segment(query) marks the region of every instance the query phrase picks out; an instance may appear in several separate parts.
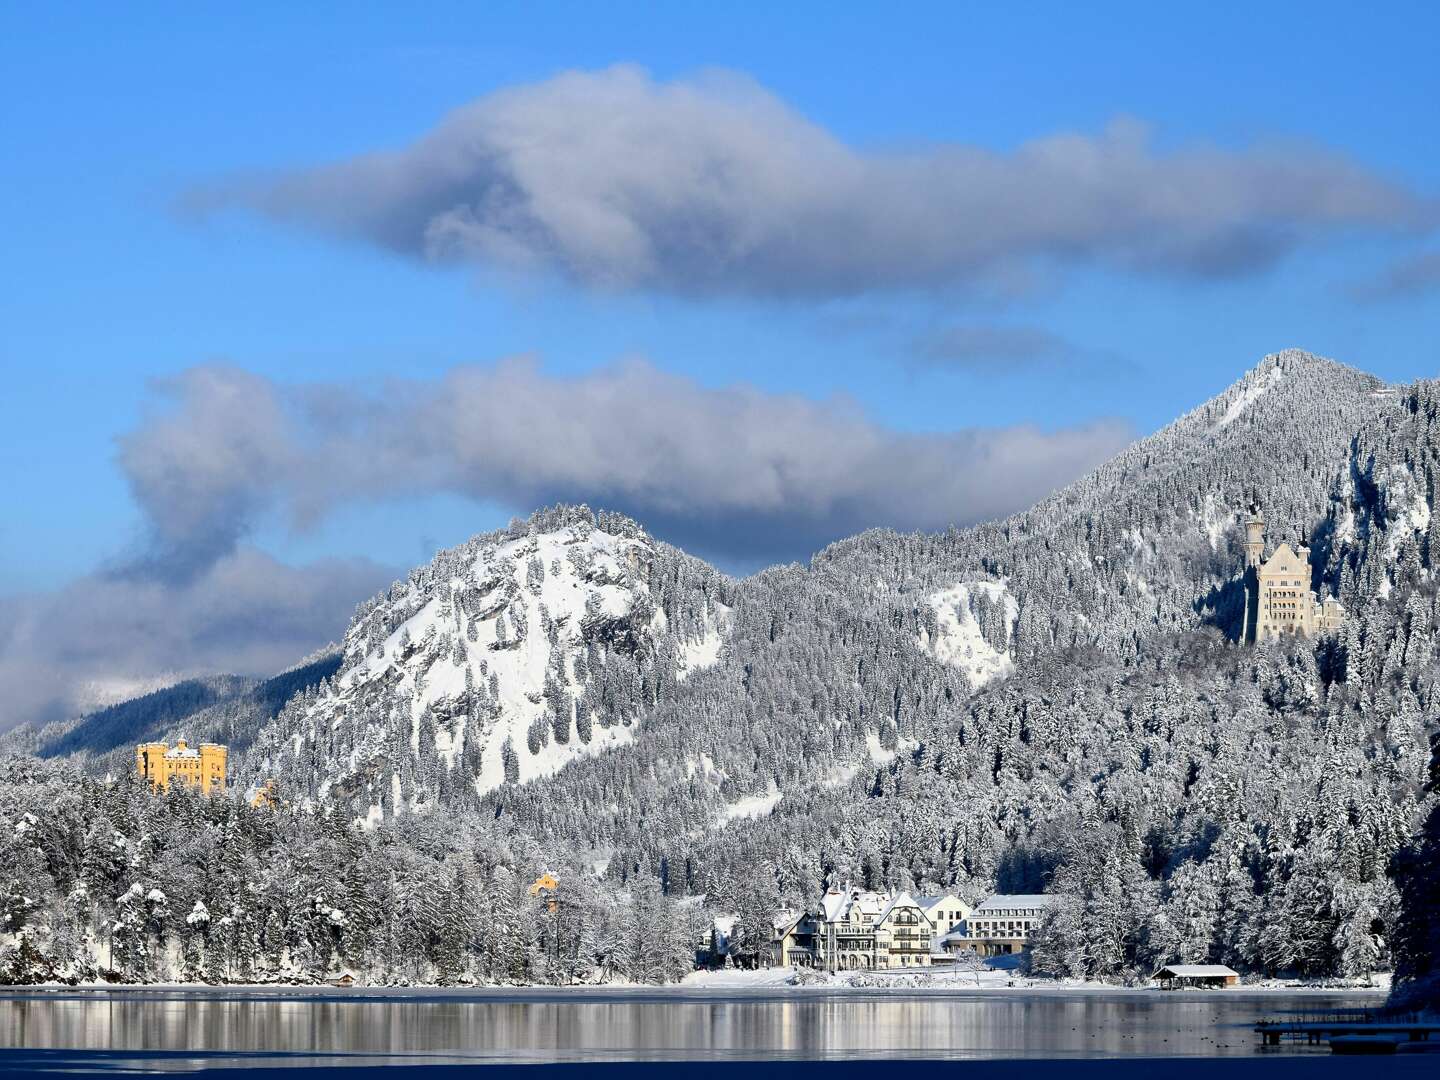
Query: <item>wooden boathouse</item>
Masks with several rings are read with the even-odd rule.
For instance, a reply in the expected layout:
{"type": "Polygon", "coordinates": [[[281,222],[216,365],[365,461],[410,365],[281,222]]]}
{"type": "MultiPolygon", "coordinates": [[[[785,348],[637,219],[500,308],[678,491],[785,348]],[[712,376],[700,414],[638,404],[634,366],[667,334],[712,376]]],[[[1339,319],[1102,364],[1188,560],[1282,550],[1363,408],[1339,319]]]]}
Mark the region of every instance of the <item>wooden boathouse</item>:
{"type": "Polygon", "coordinates": [[[1172,964],[1159,969],[1152,977],[1164,990],[1193,989],[1223,989],[1238,985],[1240,976],[1234,970],[1224,965],[1172,964]]]}

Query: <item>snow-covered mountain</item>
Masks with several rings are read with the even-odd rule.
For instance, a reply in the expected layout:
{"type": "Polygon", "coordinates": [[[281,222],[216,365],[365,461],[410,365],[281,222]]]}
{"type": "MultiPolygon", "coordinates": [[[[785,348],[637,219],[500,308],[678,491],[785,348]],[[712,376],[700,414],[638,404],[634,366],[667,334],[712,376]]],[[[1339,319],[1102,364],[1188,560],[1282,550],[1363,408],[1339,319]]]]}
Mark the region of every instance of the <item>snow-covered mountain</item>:
{"type": "MultiPolygon", "coordinates": [[[[1440,386],[1398,387],[1300,351],[1268,357],[1232,387],[1024,513],[969,529],[908,535],[876,529],[829,546],[812,560],[733,581],[614,515],[559,507],[444,553],[356,611],[336,673],[296,695],[259,735],[243,766],[249,782],[276,775],[286,799],[333,805],[364,823],[395,819],[374,835],[346,834],[402,866],[346,888],[375,897],[399,882],[425,881],[415,897],[449,896],[457,910],[471,886],[451,876],[452,862],[476,858],[510,896],[512,862],[628,890],[641,881],[670,896],[706,895],[719,910],[760,912],[805,903],[833,883],[928,892],[1055,892],[1061,899],[1035,946],[1036,966],[1063,974],[1122,976],[1180,956],[1256,970],[1352,975],[1384,962],[1399,903],[1390,861],[1438,797],[1424,786],[1440,709],[1440,386]],[[1253,500],[1264,508],[1270,544],[1305,541],[1312,553],[1310,587],[1344,603],[1342,631],[1321,638],[1240,645],[1242,511],[1253,500]]],[[[325,836],[295,862],[324,866],[325,836]]],[[[177,855],[172,891],[195,876],[177,855]]]]}
{"type": "Polygon", "coordinates": [[[1341,586],[1336,528],[1354,435],[1395,407],[1395,396],[1372,376],[1294,350],[1267,358],[1234,386],[1038,505],[1008,520],[939,535],[902,535],[878,529],[830,546],[808,567],[780,567],[738,582],[652,539],[633,520],[561,507],[443,554],[359,609],[346,637],[344,666],[331,682],[297,700],[272,724],[249,757],[249,780],[276,774],[290,791],[339,802],[363,819],[498,794],[517,812],[542,799],[542,829],[606,848],[617,831],[636,838],[696,830],[805,802],[798,793],[844,789],[946,729],[971,696],[1080,648],[1129,659],[1157,638],[1207,629],[1233,637],[1239,626],[1237,512],[1253,498],[1263,502],[1273,537],[1305,537],[1316,551],[1317,583],[1333,592],[1341,586]],[[658,832],[645,822],[651,806],[670,820],[658,832]],[[565,771],[541,791],[516,790],[565,771]],[[709,678],[692,686],[685,676],[708,666],[709,678]]]}
{"type": "Polygon", "coordinates": [[[444,553],[359,609],[346,635],[342,669],[316,693],[291,704],[249,756],[250,780],[278,776],[287,787],[347,805],[372,821],[400,810],[476,797],[501,786],[551,775],[572,761],[630,743],[647,710],[674,692],[676,685],[719,660],[729,627],[726,577],[704,564],[652,539],[631,520],[579,507],[547,511],[444,553]]]}
{"type": "MultiPolygon", "coordinates": [[[[1067,890],[1080,899],[1066,926],[1126,925],[1161,949],[1254,967],[1358,970],[1375,948],[1372,928],[1394,910],[1385,862],[1415,824],[1440,691],[1435,646],[1440,610],[1435,500],[1440,458],[1434,386],[1405,390],[1307,353],[1272,355],[1232,387],[1032,509],[1001,522],[930,536],[875,530],[830,546],[808,565],[777,568],[735,584],[728,650],[705,681],[654,707],[634,743],[535,783],[489,796],[513,830],[606,854],[610,874],[685,873],[677,888],[713,892],[733,880],[773,882],[777,897],[802,898],[837,880],[890,888],[958,888],[961,892],[1067,890]],[[1320,641],[1240,646],[1242,510],[1254,499],[1264,507],[1270,542],[1306,540],[1312,551],[1312,588],[1339,596],[1349,614],[1343,633],[1320,641]]],[[[1092,973],[1144,961],[1137,935],[1081,966],[1092,973]]]]}

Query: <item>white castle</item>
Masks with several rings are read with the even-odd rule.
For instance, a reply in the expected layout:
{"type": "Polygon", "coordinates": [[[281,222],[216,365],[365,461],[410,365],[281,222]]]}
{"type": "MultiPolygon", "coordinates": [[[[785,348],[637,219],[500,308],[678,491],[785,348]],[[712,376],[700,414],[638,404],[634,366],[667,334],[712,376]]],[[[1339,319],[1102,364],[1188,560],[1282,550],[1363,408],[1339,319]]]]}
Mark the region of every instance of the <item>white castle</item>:
{"type": "Polygon", "coordinates": [[[1286,635],[1307,638],[1340,630],[1346,613],[1336,597],[1326,597],[1322,602],[1310,587],[1310,549],[1302,543],[1294,549],[1282,542],[1268,558],[1264,558],[1265,521],[1257,506],[1252,506],[1250,515],[1245,521],[1245,567],[1244,574],[1246,601],[1242,640],[1246,642],[1262,641],[1286,635]]]}

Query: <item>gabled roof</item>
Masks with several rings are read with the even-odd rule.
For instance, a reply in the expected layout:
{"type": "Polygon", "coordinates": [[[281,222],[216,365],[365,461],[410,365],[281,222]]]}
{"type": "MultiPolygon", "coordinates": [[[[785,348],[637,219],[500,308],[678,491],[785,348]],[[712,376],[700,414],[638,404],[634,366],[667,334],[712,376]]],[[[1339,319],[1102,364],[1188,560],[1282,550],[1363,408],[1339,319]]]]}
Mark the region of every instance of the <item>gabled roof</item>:
{"type": "Polygon", "coordinates": [[[787,933],[803,919],[805,913],[793,911],[783,911],[776,914],[773,920],[773,927],[777,936],[782,936],[787,933]]]}
{"type": "Polygon", "coordinates": [[[875,920],[878,924],[883,922],[896,907],[914,907],[919,909],[920,905],[913,899],[907,891],[902,891],[889,900],[875,920]]]}
{"type": "Polygon", "coordinates": [[[832,889],[823,896],[821,902],[821,913],[826,922],[833,922],[842,917],[847,910],[851,901],[850,890],[844,890],[832,889]]]}
{"type": "Polygon", "coordinates": [[[1303,567],[1307,565],[1289,545],[1282,542],[1275,550],[1268,559],[1264,560],[1261,569],[1266,570],[1292,566],[1298,568],[1303,567]]]}
{"type": "Polygon", "coordinates": [[[1179,978],[1218,977],[1239,977],[1237,972],[1227,966],[1206,964],[1171,964],[1160,968],[1152,978],[1174,977],[1179,978]]]}

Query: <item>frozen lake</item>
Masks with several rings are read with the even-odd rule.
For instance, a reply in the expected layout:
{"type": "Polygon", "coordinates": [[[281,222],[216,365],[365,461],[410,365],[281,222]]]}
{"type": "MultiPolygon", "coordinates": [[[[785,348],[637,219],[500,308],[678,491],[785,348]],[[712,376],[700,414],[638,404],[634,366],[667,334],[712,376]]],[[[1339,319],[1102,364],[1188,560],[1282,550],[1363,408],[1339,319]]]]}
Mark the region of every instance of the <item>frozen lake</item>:
{"type": "MultiPolygon", "coordinates": [[[[1378,995],[1217,992],[1206,993],[1021,991],[607,990],[514,991],[492,990],[277,990],[115,990],[6,993],[0,996],[0,1070],[41,1061],[45,1051],[65,1051],[57,1060],[91,1059],[107,1068],[267,1067],[679,1061],[742,1062],[747,1060],[852,1061],[870,1058],[947,1059],[1091,1059],[1229,1056],[1254,1059],[1265,1057],[1251,1028],[1259,1015],[1379,1004],[1378,995]]],[[[1283,1053],[1330,1057],[1326,1048],[1285,1047],[1283,1053]]]]}

